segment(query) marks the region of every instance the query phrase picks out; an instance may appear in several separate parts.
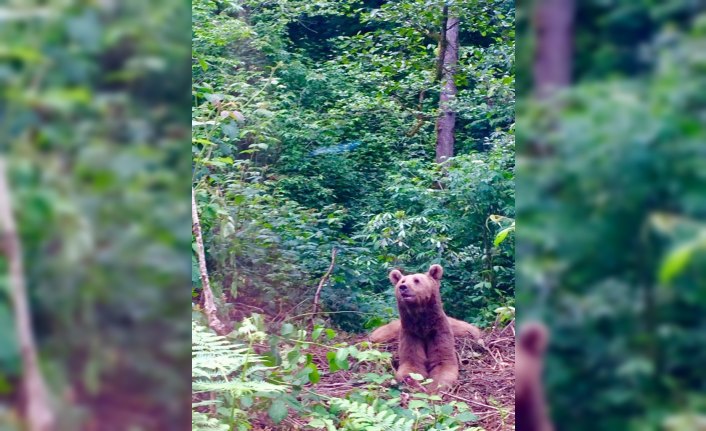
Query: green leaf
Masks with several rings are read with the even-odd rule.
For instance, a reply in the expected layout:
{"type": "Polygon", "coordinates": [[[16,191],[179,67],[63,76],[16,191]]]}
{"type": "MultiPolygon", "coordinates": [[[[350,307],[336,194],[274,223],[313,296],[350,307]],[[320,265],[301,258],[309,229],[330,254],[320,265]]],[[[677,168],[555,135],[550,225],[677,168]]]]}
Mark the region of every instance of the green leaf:
{"type": "Polygon", "coordinates": [[[478,417],[474,414],[468,411],[465,411],[455,416],[456,419],[462,422],[474,422],[478,420],[478,417]]]}
{"type": "Polygon", "coordinates": [[[336,337],[336,332],[333,330],[329,328],[328,327],[325,331],[325,333],[328,339],[331,340],[336,337]]]}
{"type": "Polygon", "coordinates": [[[287,417],[288,411],[285,403],[283,399],[277,397],[272,403],[268,410],[268,414],[275,424],[279,423],[287,417]]]}
{"type": "Polygon", "coordinates": [[[466,403],[462,402],[454,402],[454,406],[458,409],[459,412],[464,412],[469,410],[469,407],[466,403]]]}
{"type": "Polygon", "coordinates": [[[668,253],[662,262],[659,269],[659,278],[660,282],[665,284],[670,282],[670,281],[684,270],[692,258],[693,254],[697,247],[698,243],[694,241],[691,241],[676,247],[668,253]]]}
{"type": "Polygon", "coordinates": [[[246,409],[252,406],[254,401],[252,397],[247,395],[244,395],[239,398],[240,403],[242,407],[246,409]]]}
{"type": "Polygon", "coordinates": [[[412,399],[414,400],[410,400],[408,405],[409,409],[413,409],[428,408],[430,407],[428,403],[426,401],[417,399],[412,399]]]}
{"type": "Polygon", "coordinates": [[[284,325],[283,323],[281,330],[281,334],[282,336],[286,336],[293,333],[294,331],[294,327],[292,324],[286,323],[284,325]]]}
{"type": "Polygon", "coordinates": [[[347,359],[349,355],[350,352],[349,352],[348,348],[340,348],[340,349],[336,351],[335,358],[336,365],[341,369],[346,370],[350,369],[349,368],[349,363],[347,359]]]}
{"type": "Polygon", "coordinates": [[[301,353],[298,349],[294,349],[287,353],[287,358],[290,364],[296,364],[298,361],[301,355],[301,353]]]}
{"type": "Polygon", "coordinates": [[[331,372],[335,372],[341,369],[338,365],[336,361],[336,352],[330,351],[326,354],[329,364],[329,369],[331,372]]]}
{"type": "Polygon", "coordinates": [[[514,227],[507,227],[509,228],[502,229],[496,236],[494,241],[494,245],[497,246],[503,242],[511,231],[514,230],[514,227]]]}
{"type": "Polygon", "coordinates": [[[314,384],[318,383],[320,380],[320,375],[317,366],[313,363],[311,363],[306,366],[310,369],[309,378],[310,382],[314,384]]]}
{"type": "Polygon", "coordinates": [[[312,427],[313,428],[325,428],[326,426],[326,424],[322,419],[318,418],[314,418],[309,421],[308,426],[312,427]]]}
{"type": "Polygon", "coordinates": [[[198,61],[203,71],[207,71],[209,67],[207,62],[203,59],[202,58],[198,58],[198,61]]]}
{"type": "Polygon", "coordinates": [[[446,405],[442,405],[439,410],[441,414],[448,416],[452,414],[454,410],[453,406],[449,404],[444,404],[446,405]]]}
{"type": "Polygon", "coordinates": [[[312,335],[312,341],[316,341],[320,336],[324,329],[323,327],[317,327],[313,330],[312,335]]]}

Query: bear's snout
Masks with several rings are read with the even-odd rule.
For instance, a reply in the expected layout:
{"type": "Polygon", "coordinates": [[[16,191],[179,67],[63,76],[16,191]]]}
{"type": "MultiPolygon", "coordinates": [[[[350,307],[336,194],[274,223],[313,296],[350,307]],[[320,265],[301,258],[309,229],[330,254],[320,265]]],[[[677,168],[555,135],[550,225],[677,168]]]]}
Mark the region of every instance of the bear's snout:
{"type": "Polygon", "coordinates": [[[398,289],[400,299],[407,301],[409,301],[414,300],[415,296],[415,294],[410,287],[406,284],[401,284],[397,287],[398,289]]]}

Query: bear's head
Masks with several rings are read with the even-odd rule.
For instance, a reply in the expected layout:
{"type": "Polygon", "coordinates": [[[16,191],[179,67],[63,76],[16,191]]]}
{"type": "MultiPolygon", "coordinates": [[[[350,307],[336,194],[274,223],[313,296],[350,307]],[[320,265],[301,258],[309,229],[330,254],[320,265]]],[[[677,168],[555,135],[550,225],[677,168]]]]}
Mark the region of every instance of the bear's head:
{"type": "Polygon", "coordinates": [[[429,269],[427,273],[420,273],[407,275],[403,275],[399,270],[394,270],[390,272],[389,277],[390,281],[395,287],[395,295],[399,305],[405,304],[409,306],[426,304],[435,298],[439,298],[440,281],[443,274],[443,268],[437,264],[433,264],[429,269]]]}
{"type": "Polygon", "coordinates": [[[519,332],[516,348],[516,369],[515,373],[516,383],[515,393],[516,399],[516,419],[518,429],[549,431],[552,427],[547,411],[542,382],[542,376],[545,354],[548,342],[548,332],[545,326],[537,322],[531,322],[524,325],[519,332]]]}

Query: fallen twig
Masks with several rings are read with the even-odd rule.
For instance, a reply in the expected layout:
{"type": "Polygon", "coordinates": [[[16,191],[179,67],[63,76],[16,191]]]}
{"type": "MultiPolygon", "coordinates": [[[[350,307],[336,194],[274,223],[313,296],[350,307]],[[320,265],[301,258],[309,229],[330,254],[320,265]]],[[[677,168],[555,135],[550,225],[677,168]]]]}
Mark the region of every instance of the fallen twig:
{"type": "Polygon", "coordinates": [[[502,334],[509,328],[511,328],[514,336],[514,327],[515,319],[513,318],[500,332],[500,334],[502,334]]]}
{"type": "MultiPolygon", "coordinates": [[[[495,410],[502,410],[498,407],[492,406],[472,400],[468,399],[452,394],[448,392],[442,392],[444,391],[440,392],[440,393],[464,402],[469,403],[488,408],[495,410]]],[[[511,414],[514,415],[514,412],[507,411],[511,414]]]]}

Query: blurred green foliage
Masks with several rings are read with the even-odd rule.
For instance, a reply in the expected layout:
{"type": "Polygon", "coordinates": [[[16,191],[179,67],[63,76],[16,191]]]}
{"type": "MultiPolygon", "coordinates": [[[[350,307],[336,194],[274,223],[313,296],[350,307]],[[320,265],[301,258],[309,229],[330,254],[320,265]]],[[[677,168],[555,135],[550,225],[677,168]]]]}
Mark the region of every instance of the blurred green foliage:
{"type": "Polygon", "coordinates": [[[518,103],[518,185],[517,189],[518,251],[517,301],[520,318],[539,317],[551,327],[551,351],[547,365],[547,388],[554,421],[560,429],[659,429],[679,422],[677,414],[704,414],[706,379],[706,318],[704,233],[706,210],[706,160],[704,156],[706,97],[704,49],[706,45],[705,15],[696,15],[686,30],[681,25],[686,14],[694,12],[690,2],[668,2],[645,9],[643,2],[620,2],[602,8],[596,1],[592,3],[595,16],[577,15],[576,85],[544,103],[523,100],[518,103]],[[587,34],[598,26],[608,33],[594,33],[589,43],[587,34]],[[630,57],[616,54],[630,46],[630,57]],[[676,8],[666,14],[666,3],[676,8]],[[637,39],[646,43],[636,48],[637,39]]]}
{"type": "MultiPolygon", "coordinates": [[[[205,238],[210,275],[217,290],[225,294],[225,300],[260,306],[268,313],[300,313],[309,308],[317,285],[330,263],[331,248],[340,250],[331,279],[321,296],[337,325],[352,331],[380,324],[394,315],[395,303],[386,274],[395,265],[411,272],[424,271],[434,262],[445,266],[444,298],[451,315],[484,325],[496,318],[493,309],[512,303],[514,294],[514,239],[494,245],[495,234],[510,224],[514,215],[514,3],[510,1],[456,2],[454,11],[461,19],[461,48],[455,107],[457,112],[456,157],[444,172],[434,164],[435,130],[440,85],[436,73],[443,2],[408,0],[400,2],[279,0],[270,2],[197,0],[193,2],[193,178],[205,238]],[[489,220],[491,215],[505,216],[496,223],[489,220]]],[[[201,288],[197,275],[193,275],[195,288],[201,288]]]]}
{"type": "MultiPolygon", "coordinates": [[[[183,157],[188,136],[189,76],[189,2],[160,0],[142,1],[20,1],[4,2],[0,9],[0,132],[3,153],[9,160],[14,205],[21,239],[35,330],[42,362],[64,429],[78,429],[86,421],[110,422],[115,429],[174,429],[187,421],[189,384],[184,378],[189,361],[187,302],[182,292],[189,275],[188,161],[183,157]]],[[[0,279],[0,401],[16,401],[20,366],[5,276],[0,279]]],[[[5,271],[6,261],[0,256],[0,273],[5,271]]]]}

